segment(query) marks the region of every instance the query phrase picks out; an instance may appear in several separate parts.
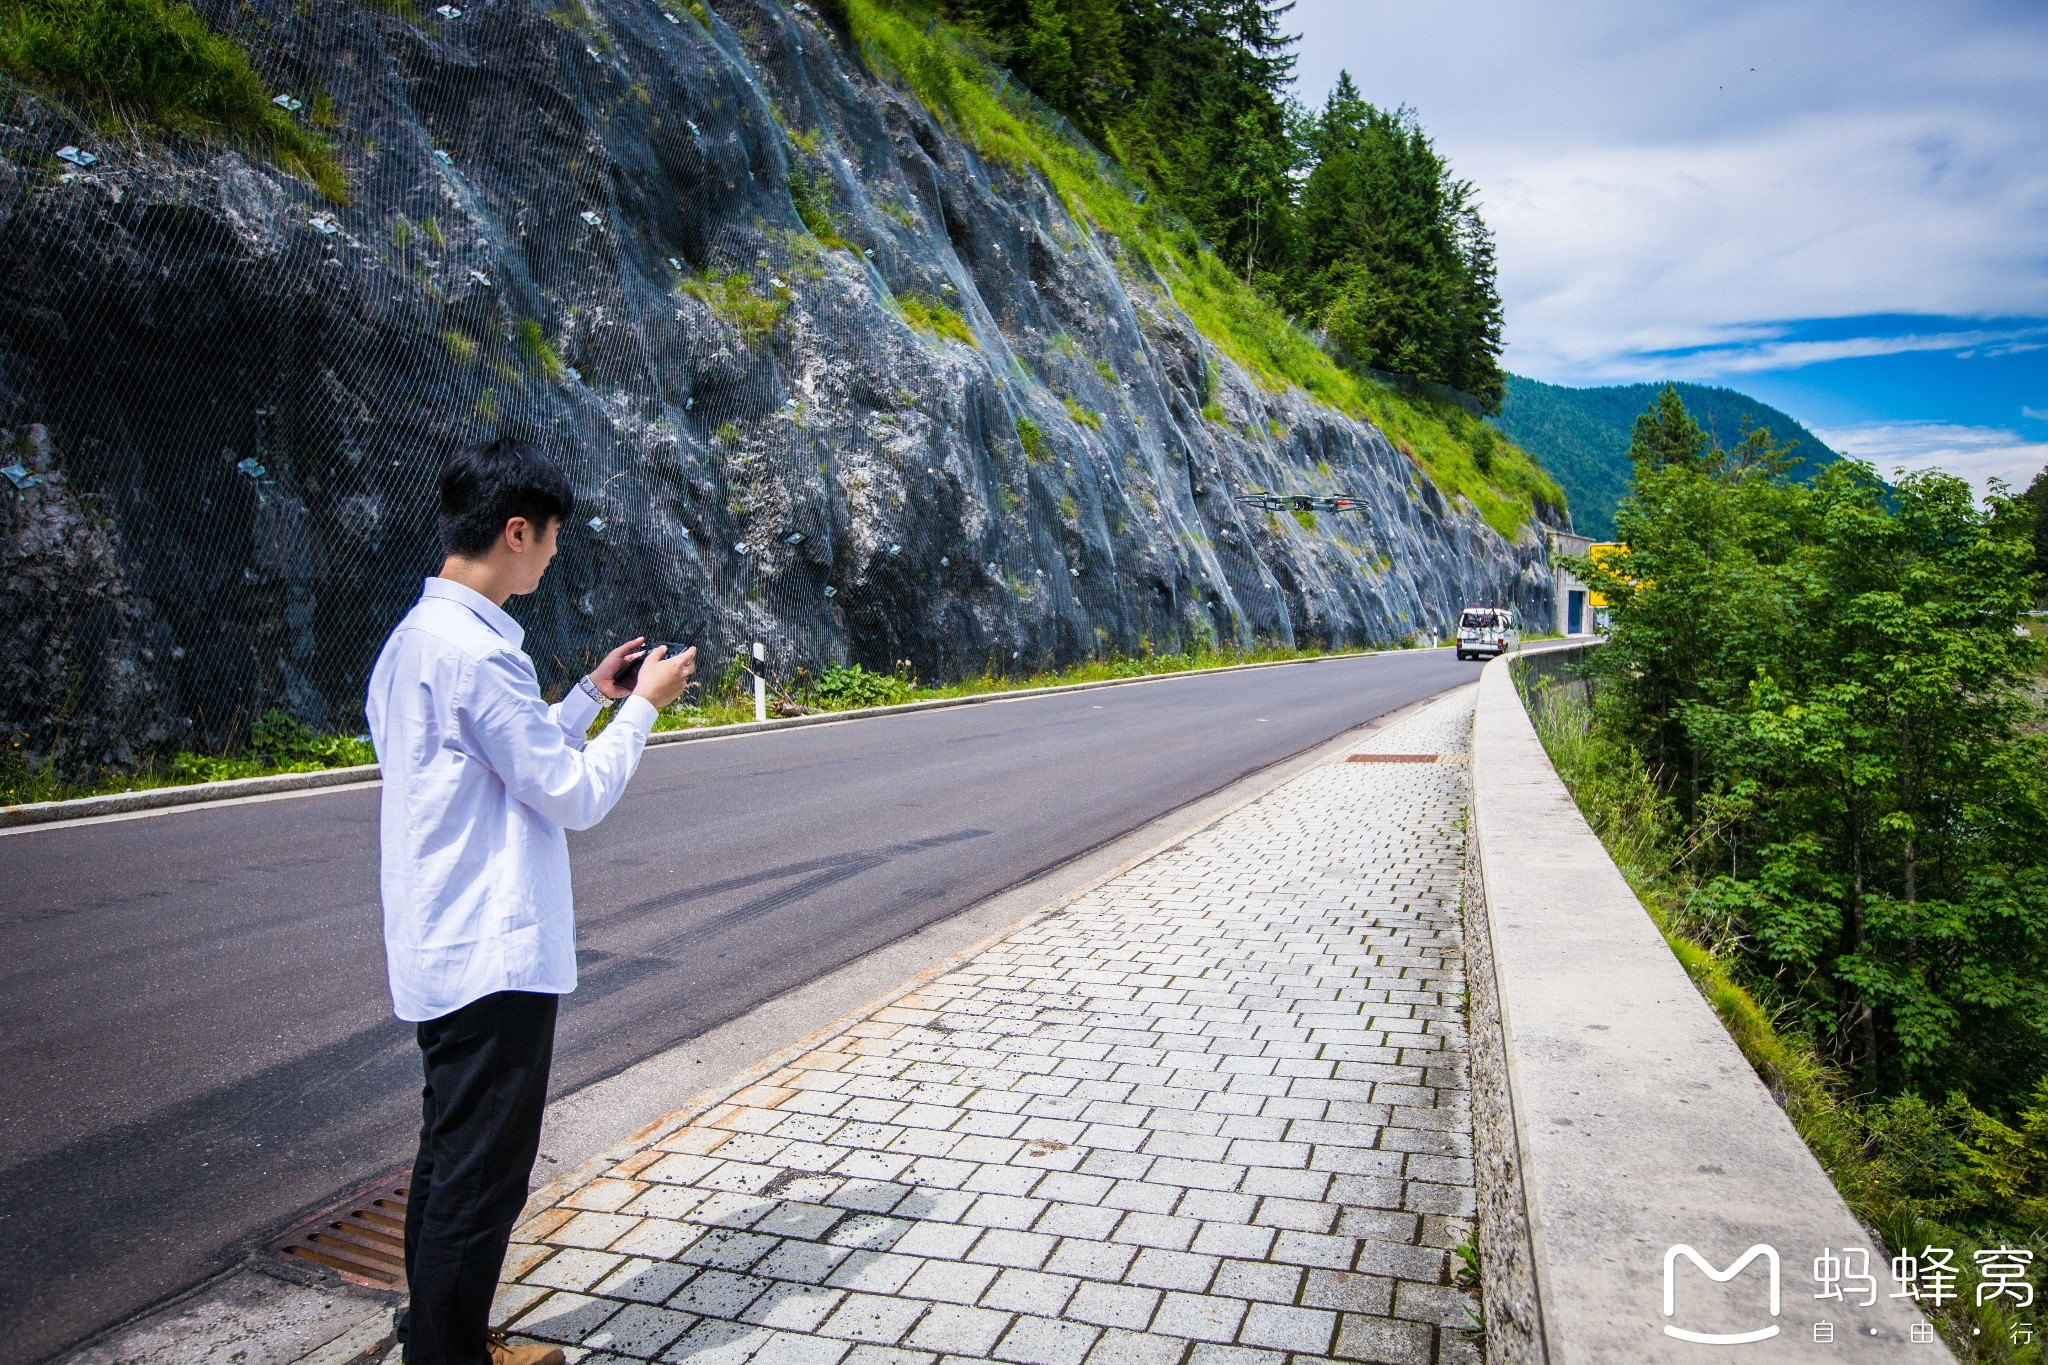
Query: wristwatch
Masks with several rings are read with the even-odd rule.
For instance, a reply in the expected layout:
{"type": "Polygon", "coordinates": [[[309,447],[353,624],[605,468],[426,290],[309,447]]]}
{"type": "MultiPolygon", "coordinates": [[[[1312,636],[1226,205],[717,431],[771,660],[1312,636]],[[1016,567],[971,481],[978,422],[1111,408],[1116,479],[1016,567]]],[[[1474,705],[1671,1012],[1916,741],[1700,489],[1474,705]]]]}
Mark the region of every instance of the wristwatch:
{"type": "Polygon", "coordinates": [[[577,685],[602,708],[610,704],[613,699],[606,696],[595,684],[590,676],[586,675],[578,679],[577,685]]]}

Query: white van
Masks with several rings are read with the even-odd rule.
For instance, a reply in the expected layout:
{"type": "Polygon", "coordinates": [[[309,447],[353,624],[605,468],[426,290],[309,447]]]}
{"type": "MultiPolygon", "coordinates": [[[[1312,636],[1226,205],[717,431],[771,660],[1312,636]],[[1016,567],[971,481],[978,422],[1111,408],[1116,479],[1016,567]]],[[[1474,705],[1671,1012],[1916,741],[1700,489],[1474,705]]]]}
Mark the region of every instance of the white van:
{"type": "Polygon", "coordinates": [[[1492,657],[1520,649],[1521,638],[1518,624],[1512,609],[1484,606],[1468,606],[1461,614],[1458,625],[1456,643],[1457,658],[1461,660],[1492,657]]]}

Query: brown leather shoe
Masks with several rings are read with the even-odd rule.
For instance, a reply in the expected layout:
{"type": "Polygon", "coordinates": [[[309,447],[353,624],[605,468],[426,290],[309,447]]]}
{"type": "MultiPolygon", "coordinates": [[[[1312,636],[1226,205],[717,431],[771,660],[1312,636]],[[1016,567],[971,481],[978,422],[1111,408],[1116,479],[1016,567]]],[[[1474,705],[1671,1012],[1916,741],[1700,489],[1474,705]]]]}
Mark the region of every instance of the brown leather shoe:
{"type": "Polygon", "coordinates": [[[491,1365],[565,1365],[566,1359],[561,1348],[536,1344],[510,1344],[502,1332],[492,1331],[487,1339],[491,1365]]]}

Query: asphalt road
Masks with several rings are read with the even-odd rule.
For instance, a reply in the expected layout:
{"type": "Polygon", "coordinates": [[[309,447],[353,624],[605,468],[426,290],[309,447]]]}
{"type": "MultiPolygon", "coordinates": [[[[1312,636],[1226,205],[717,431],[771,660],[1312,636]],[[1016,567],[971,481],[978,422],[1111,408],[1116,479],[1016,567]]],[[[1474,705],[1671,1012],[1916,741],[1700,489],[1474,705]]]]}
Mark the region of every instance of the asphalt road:
{"type": "MultiPolygon", "coordinates": [[[[374,788],[0,836],[0,1359],[37,1360],[231,1264],[294,1218],[408,1158],[417,1120],[418,1065],[408,1029],[390,1017],[378,931],[374,788]]],[[[564,1006],[554,1074],[557,1094],[601,1078],[1371,718],[1477,676],[1446,653],[1415,652],[1207,675],[651,749],[627,797],[602,826],[571,838],[580,922],[581,984],[564,1006]]]]}

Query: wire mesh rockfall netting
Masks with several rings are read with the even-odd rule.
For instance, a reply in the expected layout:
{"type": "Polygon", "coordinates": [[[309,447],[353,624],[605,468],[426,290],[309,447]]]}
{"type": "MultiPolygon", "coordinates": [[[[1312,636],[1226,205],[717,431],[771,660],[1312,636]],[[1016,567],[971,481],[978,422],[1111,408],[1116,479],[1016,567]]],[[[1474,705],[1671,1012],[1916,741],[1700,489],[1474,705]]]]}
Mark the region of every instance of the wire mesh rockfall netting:
{"type": "Polygon", "coordinates": [[[1242,429],[1214,431],[1196,413],[1216,382],[1192,328],[1041,185],[962,150],[912,102],[861,68],[832,23],[802,5],[631,0],[423,5],[325,0],[201,0],[203,17],[242,46],[283,109],[331,148],[348,190],[330,197],[251,148],[171,136],[93,103],[0,77],[0,438],[17,473],[0,489],[0,717],[19,756],[81,768],[126,762],[145,749],[229,746],[272,705],[320,729],[354,730],[375,649],[438,562],[431,515],[438,462],[450,447],[510,430],[537,441],[568,470],[580,501],[543,590],[513,606],[551,689],[629,634],[699,642],[713,678],[754,639],[768,640],[777,673],[846,659],[936,677],[1192,643],[1394,638],[1484,581],[1498,597],[1542,589],[1531,558],[1445,505],[1373,431],[1223,374],[1242,429]],[[1230,487],[1334,463],[1378,510],[1344,547],[1239,515],[1230,487]]]}

